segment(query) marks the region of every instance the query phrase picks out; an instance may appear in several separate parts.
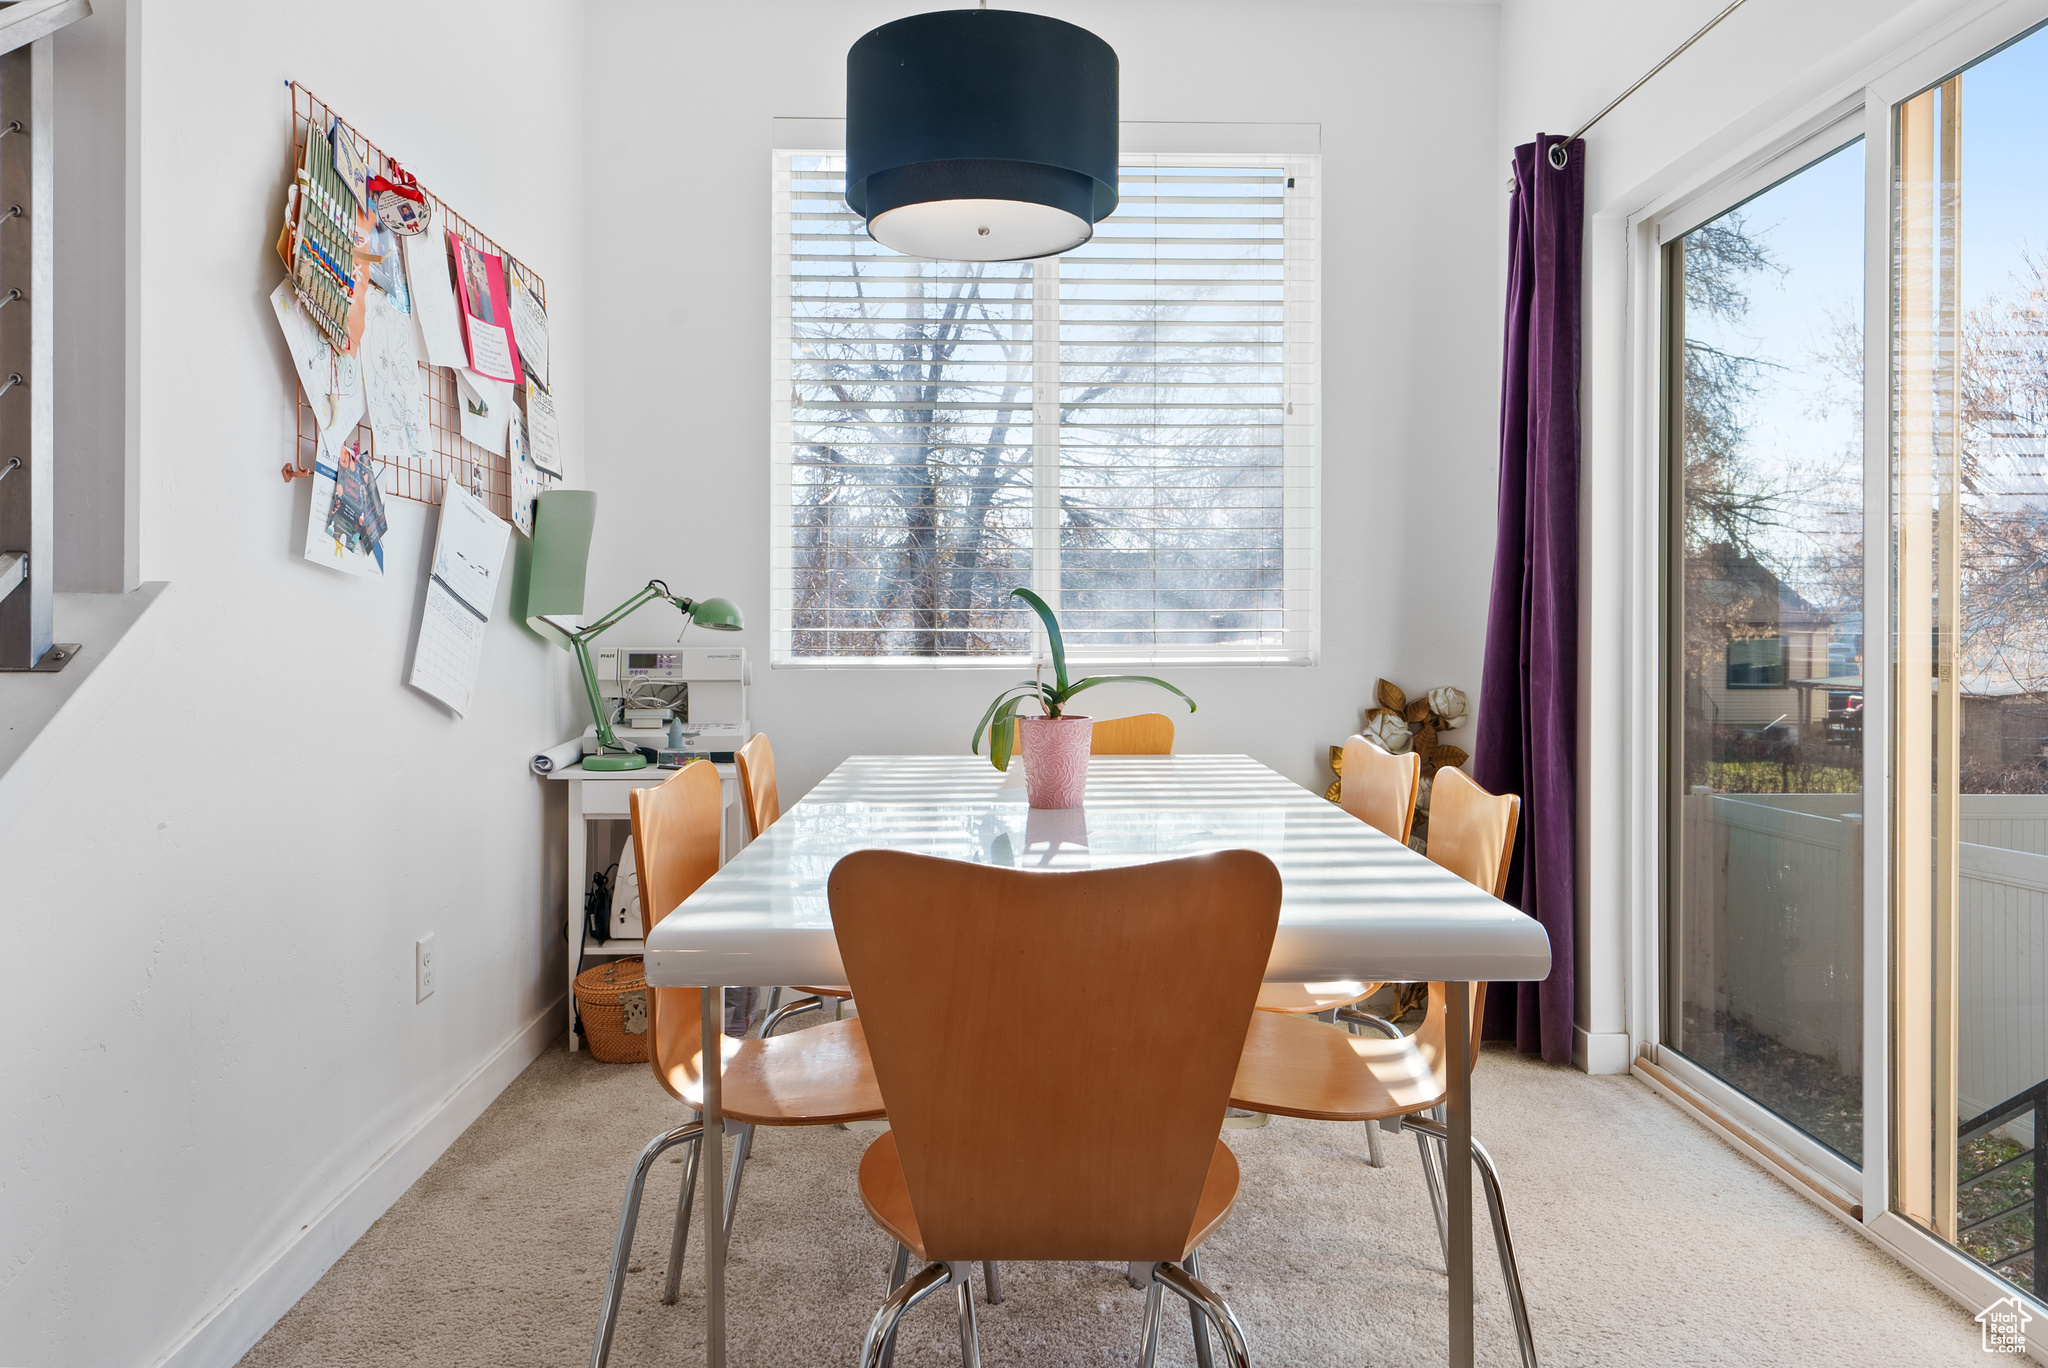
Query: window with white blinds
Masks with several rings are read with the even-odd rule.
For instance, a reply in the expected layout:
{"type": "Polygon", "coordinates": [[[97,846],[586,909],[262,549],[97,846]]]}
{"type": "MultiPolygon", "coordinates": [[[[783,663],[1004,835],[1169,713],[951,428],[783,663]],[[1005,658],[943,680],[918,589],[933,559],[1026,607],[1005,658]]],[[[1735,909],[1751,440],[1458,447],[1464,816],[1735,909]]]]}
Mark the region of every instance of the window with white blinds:
{"type": "Polygon", "coordinates": [[[1181,661],[1312,663],[1318,647],[1317,225],[1314,156],[1124,157],[1120,205],[1087,245],[1058,259],[999,265],[902,258],[872,242],[843,202],[843,159],[836,153],[778,152],[775,191],[772,658],[777,664],[1029,660],[1035,649],[1032,617],[1008,591],[1031,586],[1057,608],[1073,659],[1094,663],[1181,661]]]}

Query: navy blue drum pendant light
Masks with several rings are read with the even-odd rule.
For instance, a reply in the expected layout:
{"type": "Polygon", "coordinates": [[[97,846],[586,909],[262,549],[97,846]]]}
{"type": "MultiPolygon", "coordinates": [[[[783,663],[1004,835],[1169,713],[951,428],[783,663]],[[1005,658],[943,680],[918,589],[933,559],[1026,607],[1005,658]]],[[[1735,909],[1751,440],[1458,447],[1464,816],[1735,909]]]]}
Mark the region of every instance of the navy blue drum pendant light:
{"type": "Polygon", "coordinates": [[[847,55],[847,202],[877,242],[906,255],[944,260],[1001,261],[1053,256],[1083,244],[1118,203],[1119,60],[1111,47],[1083,28],[1047,17],[1005,10],[969,9],[926,13],[886,24],[858,39],[847,55]]]}

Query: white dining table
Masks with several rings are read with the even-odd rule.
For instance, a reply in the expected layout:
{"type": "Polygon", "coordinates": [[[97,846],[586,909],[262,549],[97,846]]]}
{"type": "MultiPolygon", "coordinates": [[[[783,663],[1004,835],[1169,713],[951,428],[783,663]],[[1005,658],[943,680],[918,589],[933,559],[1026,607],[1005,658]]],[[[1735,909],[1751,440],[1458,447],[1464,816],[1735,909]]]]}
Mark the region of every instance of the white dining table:
{"type": "MultiPolygon", "coordinates": [[[[1451,1058],[1467,1049],[1467,982],[1542,980],[1551,969],[1549,938],[1538,923],[1256,761],[1240,755],[1093,756],[1082,809],[1029,809],[1020,765],[1006,775],[974,756],[856,756],[848,759],[653,928],[645,946],[646,980],[658,986],[702,986],[706,1037],[722,1028],[722,987],[845,982],[827,902],[827,879],[837,860],[857,849],[886,848],[1019,869],[1074,870],[1130,865],[1225,849],[1256,849],[1273,860],[1282,877],[1282,913],[1265,977],[1268,982],[1446,981],[1451,1058]]],[[[1474,1362],[1471,1163],[1446,1164],[1450,1246],[1450,1364],[1467,1368],[1474,1362]]],[[[726,1365],[722,1202],[703,1202],[708,1361],[713,1368],[726,1365]]],[[[1470,1074],[1452,1069],[1446,1116],[1451,1155],[1470,1153],[1470,1074]]],[[[722,1126],[720,1079],[712,1070],[705,1079],[703,1130],[717,1136],[722,1126]]],[[[706,1193],[723,1191],[721,1146],[706,1144],[702,1166],[706,1193]]]]}

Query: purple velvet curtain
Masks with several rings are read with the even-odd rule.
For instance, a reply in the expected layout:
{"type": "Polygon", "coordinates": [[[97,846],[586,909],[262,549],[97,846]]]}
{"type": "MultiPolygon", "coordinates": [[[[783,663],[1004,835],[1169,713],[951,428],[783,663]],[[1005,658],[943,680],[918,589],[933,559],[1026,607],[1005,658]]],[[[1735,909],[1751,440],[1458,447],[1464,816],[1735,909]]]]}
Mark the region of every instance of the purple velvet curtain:
{"type": "Polygon", "coordinates": [[[1499,983],[1488,990],[1484,1037],[1515,1039],[1518,1050],[1561,1064],[1571,1058],[1574,1009],[1575,776],[1578,636],[1579,379],[1584,144],[1574,142],[1564,169],[1553,167],[1547,153],[1563,138],[1539,134],[1536,142],[1516,148],[1503,359],[1497,541],[1475,743],[1474,778],[1491,792],[1520,794],[1523,801],[1518,849],[1509,876],[1507,899],[1543,924],[1553,949],[1551,975],[1540,983],[1499,983]]]}

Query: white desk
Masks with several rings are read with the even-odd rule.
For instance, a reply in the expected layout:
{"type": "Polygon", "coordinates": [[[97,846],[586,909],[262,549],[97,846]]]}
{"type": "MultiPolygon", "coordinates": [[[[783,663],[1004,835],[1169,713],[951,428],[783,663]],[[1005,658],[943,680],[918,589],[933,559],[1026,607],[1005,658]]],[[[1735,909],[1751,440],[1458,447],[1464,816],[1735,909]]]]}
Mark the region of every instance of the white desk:
{"type": "MultiPolygon", "coordinates": [[[[882,847],[1021,868],[1078,869],[1125,865],[1229,848],[1255,848],[1273,859],[1283,878],[1283,901],[1267,981],[1449,981],[1452,1057],[1464,1047],[1466,981],[1539,981],[1550,972],[1550,946],[1539,924],[1245,756],[1093,757],[1085,808],[1053,813],[1028,809],[1020,773],[1004,776],[976,757],[851,757],[658,925],[646,943],[647,976],[652,984],[710,987],[844,981],[826,898],[826,879],[839,857],[858,849],[882,847]]],[[[1451,1216],[1451,1362],[1459,1368],[1472,1364],[1471,1168],[1467,1162],[1447,1165],[1451,1216]]],[[[707,1356],[714,1368],[725,1364],[722,1203],[705,1201],[707,1356]]],[[[1454,1068],[1447,1108],[1453,1155],[1470,1147],[1469,1079],[1454,1068]]],[[[716,1072],[705,1079],[705,1131],[717,1135],[722,1117],[716,1072]]],[[[721,1192],[723,1159],[717,1146],[704,1147],[705,1192],[721,1192]]],[[[723,994],[705,993],[706,1037],[723,1025],[712,1013],[723,994]]]]}
{"type": "MultiPolygon", "coordinates": [[[[642,940],[614,938],[600,943],[588,937],[585,927],[585,900],[589,893],[588,866],[589,823],[630,821],[629,794],[632,789],[656,786],[677,772],[652,766],[633,771],[585,771],[578,767],[553,771],[545,779],[567,783],[568,810],[564,824],[567,853],[567,906],[565,915],[568,952],[568,999],[566,1004],[569,1048],[574,1053],[580,1046],[574,1029],[576,1016],[573,983],[580,961],[585,968],[594,958],[640,955],[644,949],[642,940]]],[[[729,763],[716,765],[722,780],[722,802],[728,822],[738,797],[736,766],[729,763]]],[[[725,863],[729,843],[725,820],[721,822],[719,861],[725,863]]]]}

